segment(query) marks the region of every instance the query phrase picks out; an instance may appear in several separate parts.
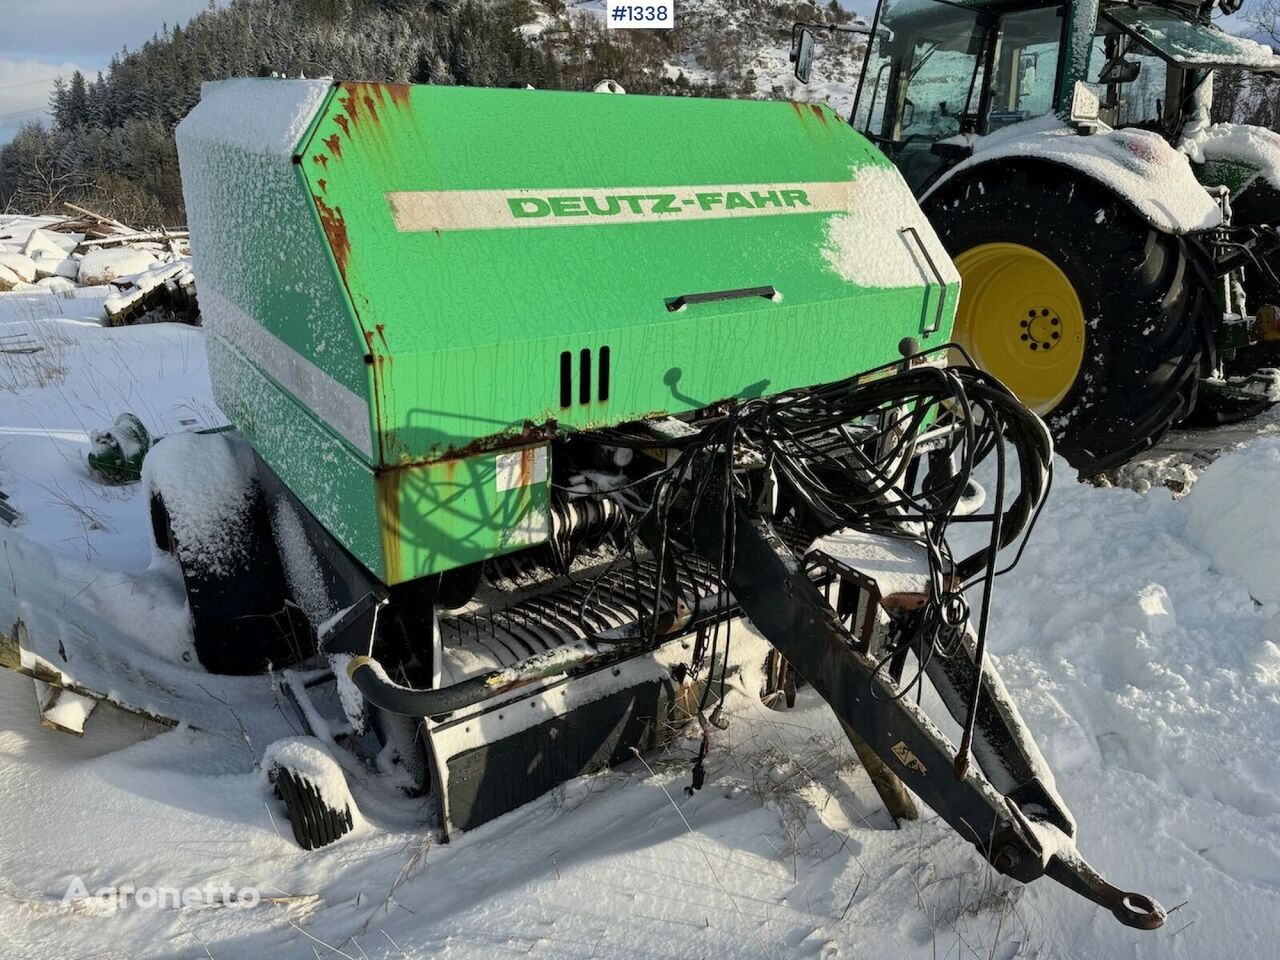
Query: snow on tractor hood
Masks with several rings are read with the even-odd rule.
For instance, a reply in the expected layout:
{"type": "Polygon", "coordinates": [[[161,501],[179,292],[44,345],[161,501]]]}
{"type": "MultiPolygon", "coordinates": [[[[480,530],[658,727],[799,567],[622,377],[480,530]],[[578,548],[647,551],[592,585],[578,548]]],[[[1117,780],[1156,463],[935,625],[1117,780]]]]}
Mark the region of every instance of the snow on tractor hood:
{"type": "Polygon", "coordinates": [[[1237,162],[1255,169],[1271,187],[1280,190],[1280,134],[1258,126],[1218,122],[1199,132],[1194,137],[1186,137],[1179,147],[1194,163],[1204,164],[1216,161],[1237,162]]]}
{"type": "Polygon", "coordinates": [[[973,147],[973,154],[947,172],[926,193],[922,201],[959,174],[996,160],[1010,158],[1031,158],[1059,164],[1083,174],[1117,193],[1154,227],[1177,235],[1217,227],[1221,222],[1221,210],[1192,172],[1188,159],[1155,133],[1132,129],[1106,129],[1084,136],[1055,116],[1048,115],[1006,127],[988,136],[963,136],[947,141],[973,147]]]}

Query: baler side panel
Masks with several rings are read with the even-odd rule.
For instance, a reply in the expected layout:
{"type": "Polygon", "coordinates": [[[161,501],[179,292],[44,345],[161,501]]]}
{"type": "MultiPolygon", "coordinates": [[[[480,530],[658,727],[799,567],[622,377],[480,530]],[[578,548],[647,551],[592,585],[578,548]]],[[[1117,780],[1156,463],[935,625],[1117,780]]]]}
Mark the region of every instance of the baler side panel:
{"type": "Polygon", "coordinates": [[[252,79],[205,84],[202,101],[178,128],[177,137],[215,400],[236,428],[249,439],[259,454],[345,547],[378,576],[384,573],[374,481],[369,376],[359,331],[294,153],[332,95],[332,85],[252,79]]]}
{"type": "Polygon", "coordinates": [[[240,413],[236,421],[237,429],[251,440],[256,450],[270,452],[269,466],[335,538],[379,579],[387,580],[378,530],[374,477],[368,465],[347,446],[336,442],[332,433],[241,354],[219,338],[209,338],[207,345],[211,369],[225,390],[239,398],[240,413]]]}

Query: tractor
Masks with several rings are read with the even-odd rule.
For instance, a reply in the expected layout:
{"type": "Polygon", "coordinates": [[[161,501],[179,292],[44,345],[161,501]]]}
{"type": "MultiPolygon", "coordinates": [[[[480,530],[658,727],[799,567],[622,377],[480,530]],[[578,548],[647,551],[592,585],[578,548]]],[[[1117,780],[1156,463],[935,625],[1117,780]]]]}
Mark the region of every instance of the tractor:
{"type": "Polygon", "coordinates": [[[894,160],[959,269],[963,284],[954,336],[978,365],[994,374],[1050,424],[1060,452],[1085,476],[1119,465],[1150,446],[1178,421],[1221,422],[1265,407],[1270,377],[1243,347],[1277,337],[1276,225],[1280,224],[1280,136],[1258,127],[1209,123],[1214,70],[1280,71],[1280,57],[1261,44],[1225,33],[1209,20],[1216,7],[1234,13],[1239,0],[1120,2],[1089,0],[882,0],[871,26],[796,24],[791,48],[797,80],[809,81],[818,36],[837,30],[869,35],[850,123],[894,160]]]}

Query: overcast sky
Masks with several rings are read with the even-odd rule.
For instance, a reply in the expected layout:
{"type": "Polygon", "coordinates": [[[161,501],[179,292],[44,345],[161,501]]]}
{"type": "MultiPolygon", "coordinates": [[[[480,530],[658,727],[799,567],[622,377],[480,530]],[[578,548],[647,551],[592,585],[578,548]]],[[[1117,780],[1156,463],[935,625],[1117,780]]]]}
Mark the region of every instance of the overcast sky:
{"type": "MultiPolygon", "coordinates": [[[[8,141],[24,121],[47,117],[45,111],[54,77],[67,77],[77,68],[91,79],[122,47],[137,48],[166,24],[183,23],[205,8],[210,0],[0,0],[0,144],[8,141]]],[[[877,0],[840,0],[847,7],[861,13],[871,13],[877,0]]]]}
{"type": "Polygon", "coordinates": [[[25,120],[42,117],[55,76],[67,77],[77,68],[91,78],[123,47],[137,48],[165,24],[184,23],[207,6],[208,0],[0,0],[0,143],[6,142],[25,120]]]}

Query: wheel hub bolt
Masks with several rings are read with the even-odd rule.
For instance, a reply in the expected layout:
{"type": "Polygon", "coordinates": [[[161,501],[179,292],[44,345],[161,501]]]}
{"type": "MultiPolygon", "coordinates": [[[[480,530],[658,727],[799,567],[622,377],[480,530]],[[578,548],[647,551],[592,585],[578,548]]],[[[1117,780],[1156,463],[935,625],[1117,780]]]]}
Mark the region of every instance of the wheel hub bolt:
{"type": "Polygon", "coordinates": [[[1027,317],[1019,320],[1020,333],[1019,338],[1031,351],[1049,350],[1061,339],[1060,324],[1060,318],[1048,308],[1028,310],[1027,317]]]}

